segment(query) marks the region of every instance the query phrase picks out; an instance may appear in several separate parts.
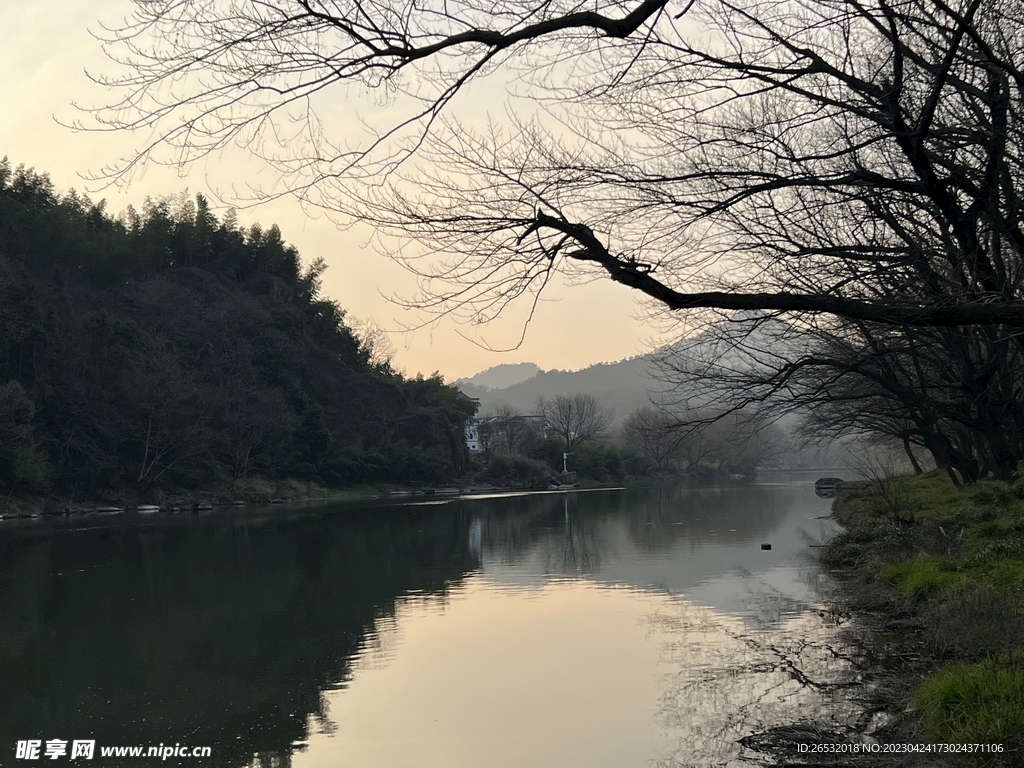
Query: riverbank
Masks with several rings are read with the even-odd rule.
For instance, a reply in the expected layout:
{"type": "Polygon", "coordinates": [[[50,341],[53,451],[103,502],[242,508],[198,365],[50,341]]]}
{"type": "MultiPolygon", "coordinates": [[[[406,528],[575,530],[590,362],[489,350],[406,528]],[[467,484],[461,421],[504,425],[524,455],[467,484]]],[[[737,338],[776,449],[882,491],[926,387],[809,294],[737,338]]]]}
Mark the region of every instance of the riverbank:
{"type": "Polygon", "coordinates": [[[143,493],[127,489],[110,491],[85,497],[46,495],[0,496],[0,517],[31,517],[83,513],[100,510],[122,510],[150,506],[184,511],[224,506],[237,506],[314,500],[367,498],[385,492],[387,488],[372,486],[328,487],[310,481],[294,480],[271,480],[256,477],[239,480],[235,484],[194,489],[152,489],[143,493]]]}
{"type": "MultiPolygon", "coordinates": [[[[256,477],[243,479],[230,486],[185,490],[152,490],[142,494],[128,490],[116,491],[81,499],[51,495],[0,496],[0,519],[30,518],[96,512],[126,511],[156,507],[166,511],[183,511],[204,510],[219,507],[235,507],[315,501],[351,501],[392,497],[399,499],[413,496],[432,497],[437,496],[450,497],[513,492],[548,492],[551,486],[501,485],[465,479],[443,486],[408,485],[395,483],[351,486],[326,486],[310,481],[289,479],[271,480],[256,477]]],[[[620,484],[585,481],[574,487],[581,491],[620,487],[620,484]]]]}
{"type": "Polygon", "coordinates": [[[888,478],[844,485],[833,503],[833,516],[844,528],[822,552],[822,561],[838,579],[838,603],[866,623],[877,647],[898,661],[878,677],[884,681],[873,692],[873,706],[889,718],[873,735],[882,743],[1001,744],[1002,753],[979,752],[917,764],[988,766],[1024,765],[1024,483],[1010,484],[986,481],[961,491],[938,472],[914,477],[888,478]]]}

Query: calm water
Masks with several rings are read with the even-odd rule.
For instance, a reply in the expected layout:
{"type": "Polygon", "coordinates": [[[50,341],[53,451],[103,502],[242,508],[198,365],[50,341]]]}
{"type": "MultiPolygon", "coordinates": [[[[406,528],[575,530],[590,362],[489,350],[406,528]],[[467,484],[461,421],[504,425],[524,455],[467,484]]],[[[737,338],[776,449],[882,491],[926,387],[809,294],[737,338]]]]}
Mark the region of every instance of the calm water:
{"type": "MultiPolygon", "coordinates": [[[[838,631],[819,610],[821,580],[809,546],[831,535],[827,500],[818,499],[807,481],[700,489],[670,488],[484,498],[405,504],[363,503],[292,509],[218,511],[205,516],[128,516],[0,525],[0,765],[12,764],[17,739],[95,739],[98,745],[211,745],[213,758],[178,762],[185,765],[362,768],[522,768],[749,765],[737,739],[759,728],[812,716],[845,718],[850,708],[828,687],[851,673],[836,653],[838,631]]],[[[91,765],[157,765],[158,759],[102,761],[98,755],[91,765]]]]}

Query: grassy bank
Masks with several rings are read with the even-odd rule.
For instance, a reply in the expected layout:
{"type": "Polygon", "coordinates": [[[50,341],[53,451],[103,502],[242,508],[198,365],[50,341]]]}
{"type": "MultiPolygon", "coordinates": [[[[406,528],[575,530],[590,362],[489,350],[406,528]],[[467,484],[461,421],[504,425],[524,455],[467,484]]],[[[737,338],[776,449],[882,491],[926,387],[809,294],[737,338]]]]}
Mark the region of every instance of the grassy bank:
{"type": "Polygon", "coordinates": [[[889,632],[924,651],[926,676],[916,679],[888,704],[898,715],[888,733],[894,739],[954,743],[1001,743],[1006,751],[999,755],[977,754],[953,760],[952,765],[1024,765],[1024,483],[1009,484],[987,481],[960,491],[945,476],[935,473],[915,477],[883,479],[845,485],[836,499],[832,513],[845,527],[822,554],[824,562],[841,574],[853,607],[874,616],[882,632],[889,632]]]}

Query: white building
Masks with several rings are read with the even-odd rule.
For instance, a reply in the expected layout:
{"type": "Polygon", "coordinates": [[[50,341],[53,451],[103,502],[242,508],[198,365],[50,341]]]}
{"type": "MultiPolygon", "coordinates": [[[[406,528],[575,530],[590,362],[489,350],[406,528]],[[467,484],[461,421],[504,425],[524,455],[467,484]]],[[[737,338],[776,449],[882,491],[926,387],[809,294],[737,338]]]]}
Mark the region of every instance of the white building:
{"type": "MultiPolygon", "coordinates": [[[[466,427],[465,431],[465,435],[467,447],[470,453],[474,454],[482,452],[483,448],[480,438],[478,417],[475,415],[466,427]]],[[[479,409],[479,398],[471,398],[477,405],[479,409]]]]}

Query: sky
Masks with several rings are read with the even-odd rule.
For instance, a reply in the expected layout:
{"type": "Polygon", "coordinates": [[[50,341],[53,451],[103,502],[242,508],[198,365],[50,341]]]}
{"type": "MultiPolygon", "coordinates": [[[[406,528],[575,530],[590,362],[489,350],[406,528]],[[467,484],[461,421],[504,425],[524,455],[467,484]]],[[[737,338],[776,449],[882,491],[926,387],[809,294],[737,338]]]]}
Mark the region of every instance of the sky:
{"type": "MultiPolygon", "coordinates": [[[[648,351],[655,342],[655,331],[643,322],[638,298],[627,288],[601,280],[582,285],[554,285],[539,306],[520,346],[508,351],[492,351],[516,346],[523,329],[521,321],[515,318],[476,330],[445,319],[409,333],[399,330],[424,321],[385,298],[415,294],[416,279],[367,245],[373,233],[361,224],[342,231],[324,217],[310,218],[293,199],[283,199],[239,212],[240,223],[278,224],[286,240],[297,247],[306,263],[323,256],[329,267],[324,279],[324,291],[355,318],[372,318],[387,330],[396,349],[395,364],[408,374],[441,372],[448,380],[470,375],[497,364],[530,361],[545,369],[579,369],[594,363],[621,359],[648,351]]],[[[125,188],[99,188],[82,177],[129,153],[140,138],[124,133],[77,132],[60,125],[78,118],[73,102],[89,106],[107,101],[106,89],[89,81],[84,72],[109,73],[114,70],[90,32],[102,22],[113,26],[132,11],[130,0],[37,0],[0,3],[0,28],[5,30],[0,56],[0,156],[50,174],[59,191],[75,188],[96,200],[106,198],[110,212],[117,212],[132,204],[139,208],[147,196],[220,192],[259,180],[263,167],[240,151],[212,157],[181,175],[169,168],[152,168],[125,188]]],[[[338,126],[325,126],[334,137],[344,138],[344,124],[355,125],[355,119],[338,126]]]]}

